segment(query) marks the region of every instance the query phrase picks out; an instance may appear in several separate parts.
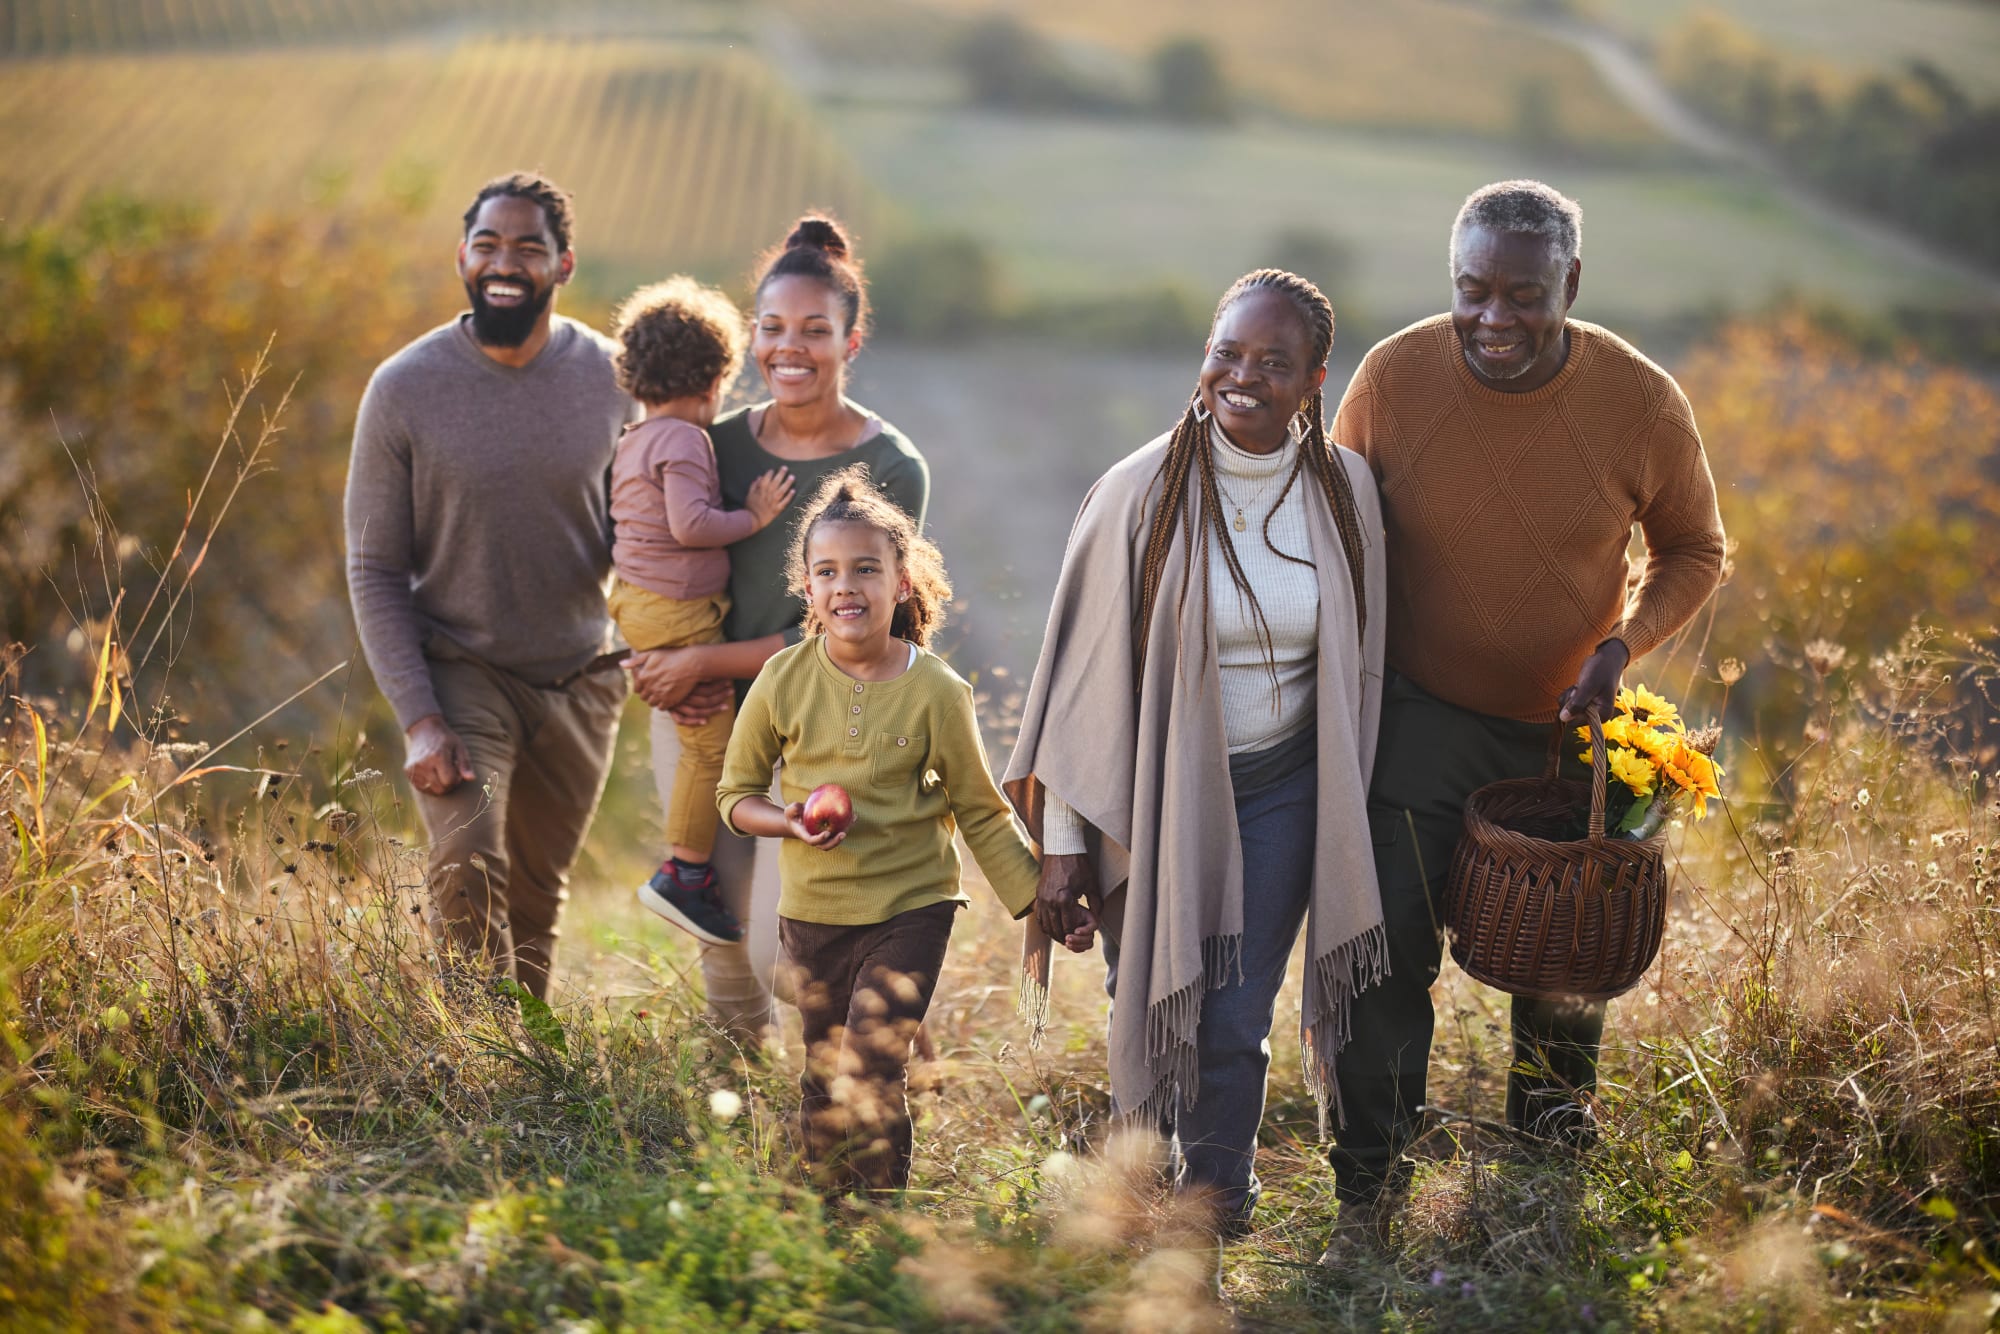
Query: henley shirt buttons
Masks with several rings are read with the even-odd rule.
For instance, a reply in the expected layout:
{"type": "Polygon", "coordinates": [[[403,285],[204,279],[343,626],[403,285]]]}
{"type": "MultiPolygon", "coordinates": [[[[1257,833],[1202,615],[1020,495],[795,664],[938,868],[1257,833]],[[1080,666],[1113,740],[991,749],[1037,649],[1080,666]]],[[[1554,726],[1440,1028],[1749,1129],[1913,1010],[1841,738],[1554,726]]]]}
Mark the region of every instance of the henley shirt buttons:
{"type": "Polygon", "coordinates": [[[855,693],[859,694],[864,692],[864,686],[858,682],[854,688],[855,693]]]}
{"type": "Polygon", "coordinates": [[[862,712],[862,708],[858,703],[851,708],[852,713],[857,715],[862,712]]]}
{"type": "Polygon", "coordinates": [[[896,744],[900,747],[907,746],[909,740],[905,737],[898,737],[896,744]]]}
{"type": "Polygon", "coordinates": [[[850,737],[858,736],[858,728],[851,727],[849,731],[850,737]]]}

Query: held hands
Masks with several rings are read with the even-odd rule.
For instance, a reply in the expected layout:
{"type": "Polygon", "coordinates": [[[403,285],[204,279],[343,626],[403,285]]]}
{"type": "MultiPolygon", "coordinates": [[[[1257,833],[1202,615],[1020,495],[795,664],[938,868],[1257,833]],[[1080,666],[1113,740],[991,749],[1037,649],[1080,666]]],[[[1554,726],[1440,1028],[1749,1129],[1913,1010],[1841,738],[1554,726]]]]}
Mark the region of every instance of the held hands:
{"type": "Polygon", "coordinates": [[[1091,949],[1098,923],[1096,915],[1086,904],[1085,899],[1094,900],[1099,889],[1089,856],[1052,854],[1042,858],[1034,908],[1036,922],[1044,934],[1077,954],[1091,949]]]}
{"type": "Polygon", "coordinates": [[[778,467],[758,476],[749,487],[745,508],[756,518],[759,529],[769,525],[780,514],[793,498],[796,482],[789,469],[778,467]]]}
{"type": "Polygon", "coordinates": [[[1629,662],[1629,649],[1621,639],[1613,638],[1604,640],[1580,668],[1576,683],[1564,691],[1560,699],[1560,720],[1567,723],[1583,716],[1594,704],[1600,718],[1609,717],[1613,711],[1624,668],[1629,662]]]}
{"type": "Polygon", "coordinates": [[[441,797],[462,783],[476,780],[469,752],[461,739],[446,723],[442,715],[434,714],[417,720],[406,731],[406,778],[418,792],[441,797]]]}

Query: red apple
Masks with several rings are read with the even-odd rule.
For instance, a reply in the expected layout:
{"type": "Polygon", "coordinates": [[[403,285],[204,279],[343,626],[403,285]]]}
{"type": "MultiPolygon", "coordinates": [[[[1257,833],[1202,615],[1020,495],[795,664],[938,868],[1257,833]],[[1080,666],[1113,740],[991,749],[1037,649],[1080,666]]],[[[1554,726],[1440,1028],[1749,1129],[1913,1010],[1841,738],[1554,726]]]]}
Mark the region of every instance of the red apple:
{"type": "Polygon", "coordinates": [[[807,829],[816,834],[828,831],[842,833],[852,826],[855,816],[852,801],[847,791],[839,785],[830,783],[817,786],[807,797],[803,805],[803,821],[807,829]]]}

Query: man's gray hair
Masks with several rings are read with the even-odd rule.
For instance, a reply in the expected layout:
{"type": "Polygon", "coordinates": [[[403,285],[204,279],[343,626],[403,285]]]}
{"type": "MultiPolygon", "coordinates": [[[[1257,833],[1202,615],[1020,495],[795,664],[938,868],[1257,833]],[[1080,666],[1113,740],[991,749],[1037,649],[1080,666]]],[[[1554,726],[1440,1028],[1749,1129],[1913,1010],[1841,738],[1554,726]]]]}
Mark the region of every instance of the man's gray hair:
{"type": "Polygon", "coordinates": [[[1476,227],[1502,233],[1527,234],[1546,239],[1564,272],[1581,251],[1582,211],[1579,203],[1540,181],[1519,179],[1489,184],[1470,194],[1461,208],[1452,228],[1448,261],[1454,278],[1457,272],[1457,253],[1463,231],[1476,227]]]}

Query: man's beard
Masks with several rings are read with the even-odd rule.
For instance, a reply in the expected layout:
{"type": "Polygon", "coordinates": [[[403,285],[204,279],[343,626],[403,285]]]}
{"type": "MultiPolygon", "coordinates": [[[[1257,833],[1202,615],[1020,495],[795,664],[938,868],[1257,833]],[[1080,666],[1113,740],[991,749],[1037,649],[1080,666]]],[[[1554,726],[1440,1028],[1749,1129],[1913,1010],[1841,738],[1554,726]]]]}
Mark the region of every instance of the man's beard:
{"type": "Polygon", "coordinates": [[[533,295],[530,300],[513,307],[498,307],[488,303],[479,287],[467,282],[466,287],[472,310],[472,331],[477,341],[484,346],[515,349],[527,341],[543,313],[547,311],[554,294],[553,285],[533,295]]]}

